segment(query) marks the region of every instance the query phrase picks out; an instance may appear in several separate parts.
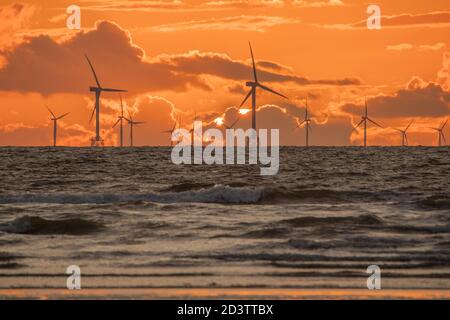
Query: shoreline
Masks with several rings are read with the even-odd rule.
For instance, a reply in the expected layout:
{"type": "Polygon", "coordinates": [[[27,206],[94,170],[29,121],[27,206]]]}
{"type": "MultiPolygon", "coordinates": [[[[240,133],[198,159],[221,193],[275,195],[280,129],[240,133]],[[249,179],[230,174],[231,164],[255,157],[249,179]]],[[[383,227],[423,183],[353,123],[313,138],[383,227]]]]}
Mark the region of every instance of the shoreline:
{"type": "Polygon", "coordinates": [[[306,299],[320,300],[375,299],[450,299],[450,289],[383,289],[379,290],[357,289],[291,289],[231,288],[131,288],[105,289],[96,289],[92,288],[76,290],[60,289],[0,289],[0,299],[8,300],[11,299],[22,299],[65,300],[78,299],[85,300],[108,299],[138,299],[149,300],[168,299],[172,300],[183,299],[242,299],[246,300],[259,299],[301,300],[306,299]]]}

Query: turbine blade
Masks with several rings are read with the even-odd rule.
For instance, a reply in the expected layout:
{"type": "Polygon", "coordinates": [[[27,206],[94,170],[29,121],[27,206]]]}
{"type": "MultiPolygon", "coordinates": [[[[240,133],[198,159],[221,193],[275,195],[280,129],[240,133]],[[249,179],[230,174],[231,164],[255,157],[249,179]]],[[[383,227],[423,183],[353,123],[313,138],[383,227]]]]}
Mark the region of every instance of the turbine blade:
{"type": "Polygon", "coordinates": [[[359,124],[355,126],[352,131],[356,131],[359,126],[364,122],[364,119],[363,119],[358,123],[359,124]]]}
{"type": "Polygon", "coordinates": [[[69,112],[67,113],[66,113],[61,116],[55,119],[57,120],[61,119],[68,115],[70,112],[69,112]]]}
{"type": "Polygon", "coordinates": [[[96,82],[98,86],[98,88],[101,88],[101,85],[100,84],[97,76],[93,66],[88,56],[87,55],[86,53],[85,56],[89,64],[94,76],[96,82]]]}
{"type": "Polygon", "coordinates": [[[381,128],[383,128],[383,127],[374,121],[369,118],[366,119],[368,120],[372,123],[381,128]]]}
{"type": "Polygon", "coordinates": [[[441,127],[441,130],[444,129],[444,128],[446,125],[448,121],[448,118],[443,124],[441,127]]]}
{"type": "Polygon", "coordinates": [[[112,128],[116,127],[116,126],[120,121],[122,119],[118,119],[116,123],[112,126],[112,128]]]}
{"type": "Polygon", "coordinates": [[[300,127],[304,124],[306,120],[303,120],[302,122],[298,124],[298,127],[300,127]]]}
{"type": "Polygon", "coordinates": [[[253,53],[250,41],[249,43],[250,51],[251,55],[253,68],[254,80],[257,84],[258,81],[257,80],[257,74],[255,62],[253,53]]]}
{"type": "Polygon", "coordinates": [[[135,125],[145,124],[145,122],[134,122],[135,125]]]}
{"type": "Polygon", "coordinates": [[[56,117],[49,107],[46,105],[46,107],[53,117],[53,118],[57,118],[56,117]]]}
{"type": "Polygon", "coordinates": [[[253,91],[253,87],[249,92],[245,98],[241,103],[239,107],[240,110],[242,107],[248,99],[252,93],[253,91]]]}
{"type": "Polygon", "coordinates": [[[409,145],[408,139],[406,134],[406,132],[404,136],[405,138],[406,145],[409,145]]]}
{"type": "Polygon", "coordinates": [[[414,121],[415,120],[411,120],[411,121],[408,125],[404,131],[406,132],[410,127],[413,123],[414,121]]]}
{"type": "Polygon", "coordinates": [[[126,90],[118,89],[106,88],[101,88],[102,91],[111,92],[129,92],[126,90]]]}
{"type": "Polygon", "coordinates": [[[119,93],[120,98],[121,108],[121,115],[123,118],[123,104],[122,97],[119,93]]]}
{"type": "Polygon", "coordinates": [[[277,95],[282,97],[286,99],[290,99],[289,98],[280,93],[276,92],[275,90],[271,89],[268,87],[258,83],[257,85],[262,89],[270,92],[277,95]]]}
{"type": "Polygon", "coordinates": [[[92,112],[91,115],[89,122],[90,123],[91,123],[94,115],[94,113],[96,109],[95,104],[92,112]]]}

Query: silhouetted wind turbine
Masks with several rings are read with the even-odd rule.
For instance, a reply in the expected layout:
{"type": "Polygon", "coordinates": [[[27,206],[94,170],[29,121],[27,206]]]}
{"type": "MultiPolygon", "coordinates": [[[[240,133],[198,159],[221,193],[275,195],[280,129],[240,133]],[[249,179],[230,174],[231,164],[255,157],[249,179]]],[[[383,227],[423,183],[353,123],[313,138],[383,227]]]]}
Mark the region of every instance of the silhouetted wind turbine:
{"type": "Polygon", "coordinates": [[[120,123],[120,147],[123,147],[123,121],[124,119],[127,120],[124,116],[123,103],[122,98],[120,95],[121,109],[121,113],[118,117],[118,119],[116,123],[114,124],[112,128],[113,128],[118,124],[120,123]]]}
{"type": "Polygon", "coordinates": [[[174,131],[176,130],[177,122],[177,120],[175,120],[173,127],[173,128],[162,132],[165,133],[170,134],[170,145],[173,146],[172,136],[174,131]]]}
{"type": "Polygon", "coordinates": [[[406,146],[408,145],[407,132],[407,131],[410,127],[414,121],[415,120],[411,120],[411,121],[405,129],[403,130],[395,128],[393,129],[401,133],[402,139],[402,146],[406,146]]]}
{"type": "Polygon", "coordinates": [[[48,106],[46,106],[52,117],[51,119],[53,122],[53,146],[56,147],[57,137],[57,121],[63,118],[69,114],[70,113],[66,113],[58,117],[55,116],[55,115],[48,106]]]}
{"type": "Polygon", "coordinates": [[[95,138],[92,142],[92,145],[95,146],[103,145],[103,141],[100,136],[100,96],[102,91],[109,92],[127,92],[127,90],[118,89],[104,88],[101,86],[98,78],[91,62],[87,55],[85,56],[89,64],[96,82],[97,87],[90,87],[90,91],[95,93],[95,106],[90,119],[91,122],[95,111],[96,117],[96,134],[95,138]]]}
{"type": "Polygon", "coordinates": [[[304,124],[307,124],[305,125],[306,135],[305,146],[308,147],[309,147],[309,131],[311,128],[310,122],[313,121],[309,118],[308,113],[308,99],[306,98],[305,116],[303,121],[299,124],[298,123],[298,127],[300,127],[304,124]]]}
{"type": "Polygon", "coordinates": [[[144,124],[146,122],[140,122],[134,121],[132,115],[131,115],[128,110],[129,119],[125,118],[128,122],[130,126],[130,147],[133,147],[133,126],[136,125],[144,124]]]}
{"type": "Polygon", "coordinates": [[[367,103],[367,99],[365,99],[365,113],[363,117],[362,115],[362,119],[358,124],[353,130],[356,130],[363,122],[364,124],[364,147],[368,146],[367,145],[367,121],[368,121],[372,123],[381,128],[383,128],[383,127],[368,117],[368,110],[367,103]]]}
{"type": "Polygon", "coordinates": [[[439,127],[441,128],[430,128],[438,132],[438,146],[442,146],[442,139],[444,142],[445,145],[446,143],[445,137],[443,131],[443,130],[446,125],[448,121],[448,119],[439,127]]]}
{"type": "Polygon", "coordinates": [[[193,122],[193,126],[191,130],[190,129],[191,137],[191,145],[193,148],[194,144],[194,132],[195,122],[197,119],[197,113],[195,110],[193,122]]]}
{"type": "Polygon", "coordinates": [[[253,75],[254,81],[250,81],[246,82],[246,86],[251,88],[247,95],[240,105],[239,110],[243,106],[250,96],[252,96],[252,128],[256,130],[256,90],[258,87],[263,90],[267,91],[282,97],[288,99],[287,97],[260,83],[257,78],[257,72],[254,58],[252,48],[250,42],[249,43],[250,51],[252,59],[253,73],[253,75]]]}

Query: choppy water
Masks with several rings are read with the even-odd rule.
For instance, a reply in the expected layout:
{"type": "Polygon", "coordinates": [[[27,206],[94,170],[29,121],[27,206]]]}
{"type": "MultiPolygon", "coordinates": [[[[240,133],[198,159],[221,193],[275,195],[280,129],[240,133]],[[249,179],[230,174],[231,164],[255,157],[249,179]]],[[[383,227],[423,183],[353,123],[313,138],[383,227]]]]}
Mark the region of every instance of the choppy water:
{"type": "Polygon", "coordinates": [[[83,287],[319,287],[366,288],[366,268],[373,263],[382,269],[382,287],[387,288],[450,288],[450,148],[406,148],[282,148],[279,175],[261,178],[258,166],[175,166],[170,161],[170,148],[109,148],[101,149],[79,148],[0,148],[0,288],[17,287],[64,287],[66,283],[65,269],[70,265],[81,266],[83,287]]]}

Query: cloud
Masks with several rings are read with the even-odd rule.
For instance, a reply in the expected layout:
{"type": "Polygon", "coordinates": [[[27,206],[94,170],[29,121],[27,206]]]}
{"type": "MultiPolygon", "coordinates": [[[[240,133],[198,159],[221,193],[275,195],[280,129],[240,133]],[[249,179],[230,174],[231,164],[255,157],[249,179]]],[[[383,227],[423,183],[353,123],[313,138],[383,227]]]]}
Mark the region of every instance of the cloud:
{"type": "Polygon", "coordinates": [[[3,46],[8,46],[17,40],[15,33],[27,25],[34,14],[36,10],[34,6],[26,4],[17,3],[6,6],[0,7],[0,48],[3,46]]]}
{"type": "Polygon", "coordinates": [[[270,7],[282,7],[285,5],[285,1],[281,0],[220,0],[216,1],[209,1],[201,5],[204,7],[216,8],[221,10],[226,9],[250,9],[250,8],[254,9],[270,7]]]}
{"type": "MultiPolygon", "coordinates": [[[[148,95],[142,95],[144,96],[139,96],[129,108],[135,121],[142,121],[146,123],[136,126],[133,133],[133,141],[135,146],[141,146],[170,145],[170,135],[163,132],[172,128],[174,124],[176,116],[176,109],[173,103],[163,97],[148,95]]],[[[129,144],[129,127],[127,124],[124,133],[124,138],[125,144],[129,144]]],[[[118,138],[118,127],[116,127],[116,133],[118,138]]]]}
{"type": "MultiPolygon", "coordinates": [[[[49,146],[53,144],[53,124],[49,123],[37,126],[29,125],[19,122],[17,123],[10,123],[0,127],[0,132],[1,134],[0,145],[5,146],[49,146]]],[[[58,123],[58,134],[57,141],[58,145],[73,146],[88,145],[89,139],[93,136],[93,132],[78,124],[68,124],[61,119],[58,123]]],[[[101,131],[108,142],[110,141],[110,136],[106,134],[106,131],[101,131]]]]}
{"type": "MultiPolygon", "coordinates": [[[[441,12],[432,12],[421,14],[408,14],[410,13],[388,16],[381,16],[381,25],[383,29],[389,27],[393,28],[406,27],[416,27],[420,26],[431,27],[446,27],[450,25],[450,12],[445,11],[441,12]]],[[[343,24],[327,25],[324,27],[328,28],[344,30],[356,28],[367,28],[367,20],[362,20],[356,23],[348,24],[343,24]]]]}
{"type": "Polygon", "coordinates": [[[438,78],[437,82],[441,84],[446,90],[450,90],[450,52],[445,52],[443,55],[443,63],[442,67],[438,72],[438,78]]]}
{"type": "MultiPolygon", "coordinates": [[[[94,78],[84,57],[86,52],[93,62],[102,85],[106,87],[112,87],[129,90],[133,94],[168,90],[176,92],[183,92],[190,88],[196,88],[208,91],[212,89],[205,76],[215,76],[230,80],[248,80],[252,72],[250,65],[245,62],[232,59],[223,53],[203,53],[192,51],[183,54],[169,55],[165,54],[152,58],[147,57],[143,49],[134,44],[129,33],[114,23],[106,21],[99,21],[93,30],[79,32],[58,42],[48,36],[29,37],[27,41],[18,45],[12,50],[4,53],[5,64],[0,70],[0,91],[37,92],[46,95],[56,93],[87,93],[89,87],[95,84],[94,78]]],[[[346,85],[359,85],[360,81],[355,78],[313,80],[293,74],[264,70],[259,70],[261,80],[269,82],[291,82],[298,85],[316,84],[337,86],[346,85]]]]}
{"type": "Polygon", "coordinates": [[[180,11],[187,10],[192,7],[180,0],[143,0],[139,1],[133,0],[120,1],[116,0],[104,0],[100,1],[82,0],[80,3],[82,4],[83,10],[102,11],[141,11],[151,12],[174,11],[180,11]]]}
{"type": "Polygon", "coordinates": [[[407,43],[401,43],[403,44],[393,45],[389,45],[385,48],[388,50],[393,51],[399,51],[410,50],[414,48],[415,47],[411,44],[407,43]]]}
{"type": "MultiPolygon", "coordinates": [[[[231,59],[228,55],[219,53],[203,53],[195,50],[184,54],[172,55],[160,55],[155,59],[161,63],[171,65],[175,70],[179,69],[191,74],[202,74],[221,77],[227,79],[244,81],[249,79],[252,74],[252,67],[248,64],[241,61],[231,59]]],[[[361,85],[360,80],[355,78],[347,78],[332,80],[325,79],[315,80],[293,74],[280,73],[264,70],[258,70],[258,76],[261,81],[270,82],[291,82],[298,85],[308,85],[313,84],[342,86],[343,85],[361,85]]]]}
{"type": "Polygon", "coordinates": [[[415,46],[411,44],[407,43],[404,43],[396,45],[388,45],[385,49],[392,51],[401,51],[417,49],[419,51],[438,51],[443,49],[446,47],[446,43],[440,42],[435,44],[429,45],[419,45],[415,46]]]}
{"type": "Polygon", "coordinates": [[[444,49],[446,46],[446,44],[442,42],[440,42],[433,45],[422,45],[418,46],[418,50],[421,51],[438,51],[444,49]]]}
{"type": "MultiPolygon", "coordinates": [[[[398,91],[391,95],[380,95],[368,99],[369,112],[372,117],[387,118],[418,117],[441,117],[450,114],[450,92],[447,91],[438,84],[432,82],[427,84],[422,80],[418,78],[413,78],[408,84],[406,88],[398,91]]],[[[364,104],[356,105],[358,104],[347,103],[340,108],[346,112],[356,116],[362,115],[364,104]]]]}
{"type": "Polygon", "coordinates": [[[292,18],[273,16],[250,16],[240,15],[242,16],[228,17],[216,19],[216,18],[170,24],[156,26],[151,28],[150,31],[163,32],[196,31],[232,30],[235,31],[254,31],[263,32],[272,27],[282,25],[299,23],[300,20],[292,18]]]}
{"type": "Polygon", "coordinates": [[[94,78],[84,57],[85,52],[89,55],[95,67],[102,85],[106,87],[113,87],[127,89],[135,94],[155,90],[185,91],[189,86],[208,90],[209,88],[203,79],[195,75],[190,75],[182,71],[160,63],[150,63],[145,60],[145,51],[134,44],[129,33],[113,23],[101,20],[92,31],[82,31],[58,43],[48,36],[31,37],[25,42],[17,46],[11,51],[3,53],[6,63],[0,70],[0,90],[26,92],[38,92],[44,94],[48,94],[64,92],[73,93],[87,93],[88,87],[95,84],[94,78]]]}

